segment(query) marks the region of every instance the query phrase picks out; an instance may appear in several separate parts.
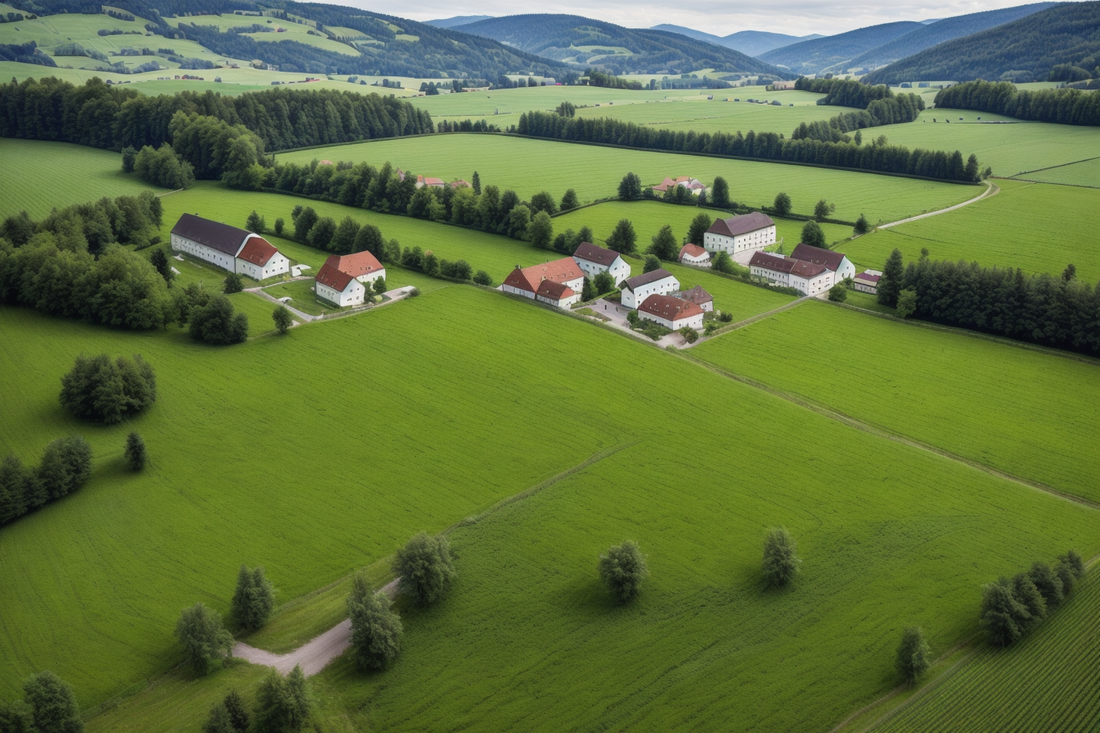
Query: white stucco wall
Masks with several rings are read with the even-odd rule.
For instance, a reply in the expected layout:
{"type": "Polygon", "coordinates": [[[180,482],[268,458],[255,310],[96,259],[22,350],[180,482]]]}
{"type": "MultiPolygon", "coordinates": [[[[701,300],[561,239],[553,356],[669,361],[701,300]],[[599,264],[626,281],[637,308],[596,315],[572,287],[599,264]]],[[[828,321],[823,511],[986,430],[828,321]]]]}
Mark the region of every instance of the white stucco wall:
{"type": "Polygon", "coordinates": [[[236,272],[235,255],[231,256],[220,251],[173,233],[171,237],[171,248],[176,251],[187,253],[199,259],[210,263],[229,272],[236,272]]]}
{"type": "Polygon", "coordinates": [[[339,292],[332,288],[315,281],[316,294],[321,298],[342,307],[361,304],[365,302],[365,286],[353,278],[343,292],[339,292]]]}
{"type": "Polygon", "coordinates": [[[526,298],[535,299],[535,294],[529,291],[516,288],[506,284],[502,285],[502,292],[519,295],[526,298]]]}
{"type": "Polygon", "coordinates": [[[688,326],[694,329],[699,329],[703,327],[704,316],[700,314],[686,318],[682,318],[676,321],[672,321],[643,311],[638,311],[639,317],[656,322],[665,327],[676,330],[688,326]]]}
{"type": "Polygon", "coordinates": [[[621,299],[622,304],[628,308],[635,309],[650,296],[655,294],[670,295],[680,289],[680,284],[675,277],[671,276],[639,287],[637,291],[626,289],[622,290],[621,299]]]}
{"type": "Polygon", "coordinates": [[[711,233],[705,233],[703,245],[705,249],[713,252],[722,250],[731,255],[741,252],[758,250],[776,242],[776,227],[774,225],[733,237],[711,233]]]}

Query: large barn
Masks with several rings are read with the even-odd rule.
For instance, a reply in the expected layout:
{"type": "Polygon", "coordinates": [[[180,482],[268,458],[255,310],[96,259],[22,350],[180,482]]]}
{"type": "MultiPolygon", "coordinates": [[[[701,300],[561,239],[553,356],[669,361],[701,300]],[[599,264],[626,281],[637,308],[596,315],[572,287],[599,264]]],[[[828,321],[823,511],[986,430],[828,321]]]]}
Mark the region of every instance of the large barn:
{"type": "Polygon", "coordinates": [[[235,227],[189,214],[183,214],[172,230],[170,240],[171,250],[184,252],[227,271],[245,275],[260,280],[289,272],[289,260],[261,236],[235,227]]]}

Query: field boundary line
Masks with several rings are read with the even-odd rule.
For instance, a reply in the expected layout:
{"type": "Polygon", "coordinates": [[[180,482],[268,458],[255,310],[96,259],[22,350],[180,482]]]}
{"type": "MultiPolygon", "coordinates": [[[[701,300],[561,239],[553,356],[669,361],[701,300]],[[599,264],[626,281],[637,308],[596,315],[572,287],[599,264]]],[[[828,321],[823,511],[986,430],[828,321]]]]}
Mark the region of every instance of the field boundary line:
{"type": "Polygon", "coordinates": [[[1074,165],[1085,162],[1089,162],[1095,160],[1100,159],[1100,155],[1092,157],[1070,162],[1027,171],[1022,171],[1008,178],[1014,179],[1020,176],[1043,171],[1052,170],[1058,168],[1074,165]]]}
{"type": "Polygon", "coordinates": [[[1062,500],[1100,511],[1100,502],[1064,492],[1042,483],[1026,479],[962,456],[875,424],[853,417],[831,407],[797,393],[789,392],[734,372],[681,351],[679,355],[683,358],[724,377],[755,388],[858,430],[951,460],[994,476],[1049,495],[1062,500]]]}
{"type": "Polygon", "coordinates": [[[984,199],[998,194],[1002,189],[987,180],[984,183],[986,187],[984,191],[976,197],[955,205],[938,210],[933,211],[883,224],[877,225],[874,229],[886,229],[903,224],[950,212],[978,202],[984,199]]]}

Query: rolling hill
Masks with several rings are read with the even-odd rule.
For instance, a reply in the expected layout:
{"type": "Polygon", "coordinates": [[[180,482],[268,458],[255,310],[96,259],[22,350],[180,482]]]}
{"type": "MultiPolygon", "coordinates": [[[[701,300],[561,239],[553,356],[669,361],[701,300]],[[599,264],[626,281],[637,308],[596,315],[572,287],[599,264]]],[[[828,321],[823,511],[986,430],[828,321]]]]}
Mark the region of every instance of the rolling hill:
{"type": "Polygon", "coordinates": [[[818,34],[799,37],[785,34],[751,30],[741,31],[723,37],[681,26],[669,24],[660,24],[649,29],[677,33],[698,40],[731,48],[752,57],[756,57],[771,50],[787,46],[799,42],[824,37],[818,34]]]}
{"type": "Polygon", "coordinates": [[[1046,80],[1053,66],[1065,64],[1080,67],[1090,72],[1100,65],[1100,1],[1061,4],[978,33],[944,42],[882,68],[864,77],[864,81],[877,84],[907,81],[970,80],[974,79],[1019,81],[1046,80]]]}
{"type": "Polygon", "coordinates": [[[615,73],[682,74],[704,69],[713,69],[718,72],[791,78],[790,74],[732,49],[686,37],[682,34],[655,30],[629,29],[613,24],[578,16],[564,15],[517,15],[481,21],[461,27],[461,32],[490,38],[511,47],[555,61],[571,64],[576,68],[595,67],[615,73]]]}
{"type": "Polygon", "coordinates": [[[438,19],[426,21],[426,25],[442,28],[453,28],[479,21],[488,19],[494,17],[486,15],[472,15],[468,16],[459,16],[443,19],[438,19]]]}
{"type": "Polygon", "coordinates": [[[934,22],[860,55],[848,62],[848,68],[855,70],[862,68],[873,69],[907,57],[943,42],[966,36],[1013,21],[1052,7],[1057,3],[1043,2],[1003,9],[975,13],[949,18],[934,22]]]}
{"type": "MultiPolygon", "coordinates": [[[[483,37],[467,35],[402,18],[342,6],[277,0],[261,4],[250,0],[121,0],[112,4],[116,18],[86,11],[90,8],[80,0],[53,0],[46,11],[33,6],[40,15],[67,14],[90,19],[84,23],[95,39],[96,17],[104,17],[104,29],[109,21],[130,23],[139,37],[154,34],[162,38],[143,41],[153,48],[173,46],[172,41],[192,41],[202,47],[190,46],[189,57],[196,51],[248,63],[256,59],[286,71],[321,74],[356,74],[484,80],[497,84],[505,83],[504,74],[517,72],[559,77],[570,69],[566,65],[534,56],[483,37]],[[135,16],[127,21],[116,20],[127,13],[135,16]],[[290,32],[278,37],[278,27],[290,32]]],[[[104,68],[111,69],[120,58],[104,61],[104,68]]]]}
{"type": "Polygon", "coordinates": [[[901,21],[862,28],[833,36],[806,41],[770,51],[761,55],[759,59],[767,63],[788,68],[799,74],[815,74],[844,63],[857,56],[907,34],[925,27],[921,22],[901,21]]]}

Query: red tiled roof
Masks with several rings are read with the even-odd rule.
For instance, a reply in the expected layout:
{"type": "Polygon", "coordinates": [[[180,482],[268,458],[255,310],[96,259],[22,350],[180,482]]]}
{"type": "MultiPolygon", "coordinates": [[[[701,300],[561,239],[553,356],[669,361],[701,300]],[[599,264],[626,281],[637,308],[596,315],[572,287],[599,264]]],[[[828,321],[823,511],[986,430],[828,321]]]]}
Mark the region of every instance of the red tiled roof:
{"type": "Polygon", "coordinates": [[[708,254],[707,250],[697,245],[689,243],[684,245],[681,249],[679,255],[679,259],[683,259],[685,255],[697,258],[708,254]]]}
{"type": "Polygon", "coordinates": [[[799,243],[790,256],[794,259],[807,261],[822,265],[834,272],[838,270],[844,260],[845,254],[828,250],[803,243],[799,243]]]}
{"type": "Polygon", "coordinates": [[[639,306],[639,310],[673,322],[683,319],[704,314],[702,308],[697,304],[678,298],[666,295],[655,295],[650,296],[639,306]]]}
{"type": "Polygon", "coordinates": [[[453,189],[456,189],[464,187],[471,187],[467,181],[461,179],[451,182],[450,185],[453,189]]]}
{"type": "Polygon", "coordinates": [[[505,280],[503,284],[530,292],[535,293],[542,281],[547,280],[560,283],[583,278],[583,273],[572,257],[566,257],[558,260],[521,269],[517,267],[505,280]]]}
{"type": "Polygon", "coordinates": [[[675,181],[669,177],[665,177],[661,184],[659,184],[653,187],[653,191],[659,191],[663,192],[668,190],[668,189],[676,184],[676,181],[675,181]]]}
{"type": "Polygon", "coordinates": [[[327,258],[325,265],[331,264],[337,269],[356,278],[385,269],[374,255],[368,251],[364,251],[355,254],[339,256],[334,254],[327,258]]]}
{"type": "Polygon", "coordinates": [[[535,285],[529,280],[526,272],[518,266],[506,277],[502,284],[503,285],[533,293],[536,293],[537,289],[535,285]]]}
{"type": "Polygon", "coordinates": [[[421,175],[418,175],[418,182],[426,186],[433,187],[442,187],[445,185],[442,179],[430,177],[425,177],[421,175]]]}
{"type": "Polygon", "coordinates": [[[774,221],[769,217],[761,212],[753,212],[749,214],[723,219],[718,219],[706,232],[727,236],[737,236],[768,227],[774,226],[774,221]]]}
{"type": "Polygon", "coordinates": [[[754,266],[778,272],[786,273],[805,278],[812,278],[827,270],[826,266],[806,261],[793,259],[758,251],[754,253],[749,263],[750,267],[754,266]]]}
{"type": "Polygon", "coordinates": [[[586,242],[582,242],[577,248],[573,256],[578,258],[604,266],[610,266],[620,256],[618,252],[598,246],[594,244],[586,242]]]}
{"type": "Polygon", "coordinates": [[[341,271],[335,267],[332,263],[327,261],[318,272],[315,278],[316,282],[331,288],[342,293],[355,278],[351,275],[341,271]]]}
{"type": "Polygon", "coordinates": [[[278,250],[263,238],[256,236],[248,239],[238,258],[257,265],[261,267],[265,266],[274,255],[278,254],[278,250]]]}
{"type": "Polygon", "coordinates": [[[558,301],[572,296],[576,293],[566,285],[549,280],[543,280],[539,286],[536,294],[539,296],[552,299],[558,301]]]}

